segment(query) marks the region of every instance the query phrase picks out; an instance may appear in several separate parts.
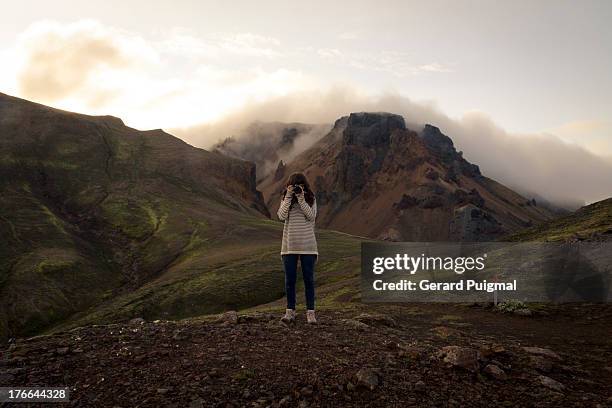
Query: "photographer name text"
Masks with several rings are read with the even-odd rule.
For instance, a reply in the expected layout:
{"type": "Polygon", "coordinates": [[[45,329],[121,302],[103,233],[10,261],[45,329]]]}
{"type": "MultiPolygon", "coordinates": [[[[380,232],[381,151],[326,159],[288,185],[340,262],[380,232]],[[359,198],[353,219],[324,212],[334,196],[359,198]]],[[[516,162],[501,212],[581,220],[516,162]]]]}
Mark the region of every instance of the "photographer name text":
{"type": "Polygon", "coordinates": [[[415,281],[403,279],[395,282],[385,282],[379,279],[373,281],[373,288],[377,291],[415,291],[419,290],[424,291],[479,291],[483,292],[508,291],[516,291],[517,287],[517,281],[507,282],[496,282],[478,281],[469,279],[450,282],[432,282],[428,280],[423,280],[415,281]]]}

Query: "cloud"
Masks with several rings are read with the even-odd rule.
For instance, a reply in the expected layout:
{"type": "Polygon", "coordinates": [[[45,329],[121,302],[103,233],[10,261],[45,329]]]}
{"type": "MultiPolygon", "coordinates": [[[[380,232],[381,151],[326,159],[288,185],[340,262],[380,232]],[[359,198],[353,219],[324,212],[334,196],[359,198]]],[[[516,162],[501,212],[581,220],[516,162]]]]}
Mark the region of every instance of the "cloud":
{"type": "Polygon", "coordinates": [[[155,56],[141,39],[103,26],[93,21],[85,20],[67,25],[46,21],[37,23],[28,28],[20,37],[19,44],[21,55],[21,69],[17,76],[19,94],[24,97],[37,100],[54,101],[79,95],[84,98],[89,106],[96,107],[107,103],[122,89],[109,81],[101,81],[105,78],[109,79],[116,72],[137,68],[143,64],[155,61],[155,56]],[[95,85],[96,92],[88,93],[95,85]]]}
{"type": "Polygon", "coordinates": [[[546,132],[560,137],[567,142],[583,146],[595,154],[606,156],[612,161],[612,143],[609,142],[612,137],[612,120],[580,120],[567,123],[551,129],[546,130],[546,132]]]}
{"type": "Polygon", "coordinates": [[[122,117],[131,126],[143,128],[186,126],[215,118],[249,100],[256,101],[311,87],[316,81],[299,70],[287,68],[281,63],[265,64],[283,55],[279,39],[250,33],[214,33],[199,38],[186,29],[159,30],[144,37],[136,33],[108,26],[92,20],[83,20],[67,24],[50,21],[36,22],[26,29],[12,48],[0,51],[0,69],[2,89],[28,99],[69,110],[92,114],[110,114],[122,117]]]}
{"type": "MultiPolygon", "coordinates": [[[[558,204],[573,207],[609,197],[612,191],[612,162],[577,145],[568,143],[551,134],[512,134],[503,129],[484,113],[471,112],[460,118],[452,118],[444,114],[432,102],[416,102],[395,93],[372,95],[349,86],[337,86],[325,91],[300,92],[246,105],[219,121],[191,128],[177,129],[172,131],[195,146],[208,147],[230,135],[240,135],[243,128],[256,120],[313,123],[332,123],[338,118],[354,111],[387,111],[403,115],[409,127],[420,130],[426,122],[440,127],[442,131],[453,139],[458,150],[462,150],[467,159],[480,166],[484,174],[528,196],[539,196],[558,204]]],[[[310,146],[304,139],[304,146],[310,146]]]]}

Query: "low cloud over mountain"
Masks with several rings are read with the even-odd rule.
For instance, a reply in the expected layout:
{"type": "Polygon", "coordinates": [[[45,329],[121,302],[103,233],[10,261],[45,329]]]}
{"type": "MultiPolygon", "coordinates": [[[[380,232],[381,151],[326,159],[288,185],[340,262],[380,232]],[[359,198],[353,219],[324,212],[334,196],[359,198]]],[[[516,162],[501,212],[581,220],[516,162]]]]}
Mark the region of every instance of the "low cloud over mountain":
{"type": "Polygon", "coordinates": [[[432,103],[416,102],[397,94],[388,93],[375,97],[351,87],[337,87],[325,92],[303,92],[275,98],[263,102],[250,104],[218,122],[191,128],[173,130],[173,132],[194,145],[208,147],[228,136],[242,134],[245,127],[256,121],[271,121],[317,123],[332,123],[336,118],[355,111],[385,111],[400,114],[406,119],[408,127],[419,131],[426,123],[435,125],[452,138],[468,160],[478,163],[485,173],[514,189],[529,196],[538,196],[561,205],[575,207],[585,202],[593,202],[607,197],[612,189],[612,161],[603,155],[599,156],[577,145],[569,144],[553,134],[514,134],[503,129],[484,113],[478,112],[467,113],[462,118],[452,118],[446,115],[432,103]]]}

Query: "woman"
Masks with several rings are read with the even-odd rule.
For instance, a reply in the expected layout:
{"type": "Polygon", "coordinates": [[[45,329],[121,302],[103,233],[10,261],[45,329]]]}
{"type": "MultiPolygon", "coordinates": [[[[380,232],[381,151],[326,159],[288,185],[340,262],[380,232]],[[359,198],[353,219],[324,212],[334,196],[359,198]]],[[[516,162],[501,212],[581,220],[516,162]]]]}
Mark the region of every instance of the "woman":
{"type": "Polygon", "coordinates": [[[282,200],[278,212],[278,216],[284,223],[281,253],[285,275],[285,284],[287,299],[287,307],[285,315],[280,319],[287,324],[295,320],[295,309],[296,297],[295,290],[298,258],[301,262],[307,308],[307,323],[316,324],[315,310],[314,277],[314,268],[318,255],[317,244],[314,232],[315,221],[317,210],[314,194],[305,176],[301,173],[294,173],[288,179],[282,195],[282,200]]]}

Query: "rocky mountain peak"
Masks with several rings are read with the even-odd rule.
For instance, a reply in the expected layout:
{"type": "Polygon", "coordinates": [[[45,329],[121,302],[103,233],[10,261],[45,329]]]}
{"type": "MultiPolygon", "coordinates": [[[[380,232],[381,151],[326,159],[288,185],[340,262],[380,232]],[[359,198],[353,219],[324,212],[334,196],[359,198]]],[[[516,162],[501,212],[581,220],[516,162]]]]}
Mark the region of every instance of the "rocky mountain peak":
{"type": "Polygon", "coordinates": [[[421,132],[420,136],[428,149],[435,155],[439,157],[443,162],[450,166],[450,172],[447,177],[454,180],[460,173],[473,177],[481,175],[479,167],[465,160],[461,151],[457,151],[451,138],[442,133],[438,127],[428,124],[426,124],[421,132]]]}
{"type": "Polygon", "coordinates": [[[428,124],[426,124],[422,131],[421,136],[427,147],[432,151],[444,159],[452,159],[458,154],[451,138],[443,134],[438,127],[428,124]]]}
{"type": "Polygon", "coordinates": [[[346,126],[343,136],[343,141],[345,145],[359,145],[365,147],[371,147],[385,145],[389,143],[391,133],[397,129],[406,130],[405,122],[403,117],[399,115],[383,112],[360,112],[358,113],[351,113],[348,118],[346,126]]]}

